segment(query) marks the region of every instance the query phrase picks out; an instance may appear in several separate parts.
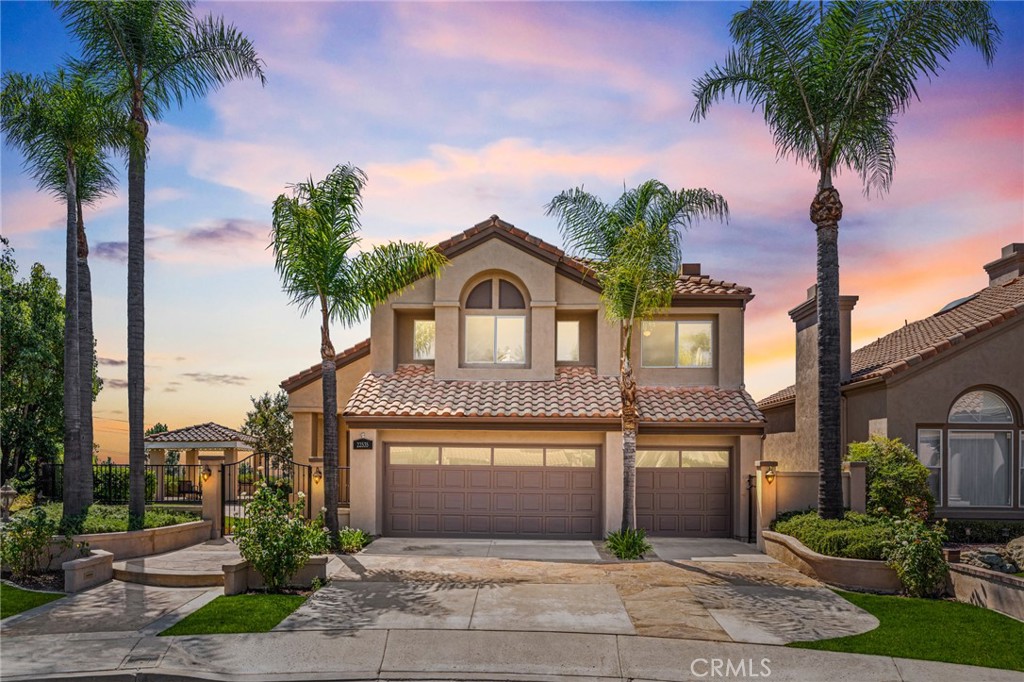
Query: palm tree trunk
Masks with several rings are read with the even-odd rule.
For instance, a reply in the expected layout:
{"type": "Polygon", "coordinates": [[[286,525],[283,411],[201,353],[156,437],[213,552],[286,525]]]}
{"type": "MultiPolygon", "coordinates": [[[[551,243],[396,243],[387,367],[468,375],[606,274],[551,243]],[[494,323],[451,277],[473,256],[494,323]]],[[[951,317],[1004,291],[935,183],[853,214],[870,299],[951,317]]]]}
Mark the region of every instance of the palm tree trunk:
{"type": "Polygon", "coordinates": [[[65,315],[63,362],[64,458],[63,514],[65,522],[71,523],[85,511],[85,502],[82,490],[81,418],[79,385],[78,282],[78,246],[76,198],[77,181],[74,157],[68,153],[66,198],[67,197],[65,315]]]}
{"type": "Polygon", "coordinates": [[[637,396],[637,388],[628,354],[628,346],[620,365],[620,386],[622,405],[623,469],[623,510],[621,530],[630,530],[636,527],[635,495],[636,491],[636,457],[637,423],[638,419],[636,402],[637,396]]]}
{"type": "Polygon", "coordinates": [[[93,370],[95,354],[91,286],[91,274],[88,262],[88,245],[85,230],[81,198],[76,196],[77,229],[78,233],[78,308],[79,330],[79,367],[81,406],[82,467],[80,473],[84,503],[87,507],[93,503],[93,469],[92,465],[93,453],[93,370]]]}
{"type": "Polygon", "coordinates": [[[339,450],[338,439],[336,372],[335,352],[329,336],[329,320],[325,303],[322,300],[322,311],[323,317],[321,355],[322,359],[323,425],[324,504],[326,509],[325,519],[332,547],[338,542],[338,521],[339,487],[338,454],[339,450]]]}
{"type": "Polygon", "coordinates": [[[128,185],[128,280],[127,285],[128,357],[129,465],[129,530],[142,529],[145,509],[144,391],[145,387],[144,355],[145,325],[144,292],[145,184],[145,153],[146,124],[141,107],[141,98],[138,98],[133,109],[134,140],[129,152],[128,185]]]}
{"type": "Polygon", "coordinates": [[[838,224],[842,217],[842,205],[838,191],[825,180],[811,205],[810,219],[816,225],[817,241],[817,306],[818,328],[818,381],[819,515],[823,518],[842,518],[843,504],[841,474],[842,451],[840,413],[840,346],[838,224]]]}

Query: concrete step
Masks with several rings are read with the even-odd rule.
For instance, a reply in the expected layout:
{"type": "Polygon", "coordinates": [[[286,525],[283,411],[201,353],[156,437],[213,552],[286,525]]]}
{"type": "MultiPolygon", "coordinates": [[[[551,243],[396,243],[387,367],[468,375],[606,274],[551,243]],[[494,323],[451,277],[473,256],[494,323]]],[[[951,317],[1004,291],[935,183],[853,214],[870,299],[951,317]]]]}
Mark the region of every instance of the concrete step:
{"type": "Polygon", "coordinates": [[[185,570],[170,570],[144,566],[137,560],[114,561],[113,568],[113,578],[120,581],[152,586],[169,587],[211,587],[224,585],[224,573],[219,571],[185,570]]]}

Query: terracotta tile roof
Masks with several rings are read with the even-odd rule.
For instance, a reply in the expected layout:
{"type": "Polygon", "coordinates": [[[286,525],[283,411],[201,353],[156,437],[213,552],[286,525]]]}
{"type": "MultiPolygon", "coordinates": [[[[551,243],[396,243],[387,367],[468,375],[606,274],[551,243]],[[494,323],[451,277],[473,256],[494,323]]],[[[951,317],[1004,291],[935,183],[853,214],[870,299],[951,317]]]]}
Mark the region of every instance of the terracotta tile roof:
{"type": "Polygon", "coordinates": [[[252,445],[257,441],[254,437],[224,426],[211,422],[195,425],[164,432],[152,434],[145,437],[146,443],[171,443],[194,442],[202,443],[234,441],[240,441],[252,445]]]}
{"type": "MultiPolygon", "coordinates": [[[[401,365],[394,374],[366,374],[355,390],[344,411],[345,417],[463,417],[468,418],[619,419],[621,406],[617,377],[598,377],[592,367],[558,367],[554,381],[482,381],[474,380],[436,381],[431,366],[401,365]]],[[[763,423],[763,417],[748,394],[741,390],[725,390],[703,387],[640,387],[638,396],[641,422],[660,423],[694,422],[705,423],[763,423]]]]}
{"type": "MultiPolygon", "coordinates": [[[[887,378],[962,343],[967,339],[1011,319],[1020,319],[1024,312],[1024,277],[1018,277],[1001,285],[991,286],[981,290],[958,305],[907,325],[851,353],[851,378],[847,384],[874,378],[887,378]]],[[[758,406],[762,409],[785,403],[795,398],[795,386],[791,386],[759,401],[758,406]]]]}
{"type": "Polygon", "coordinates": [[[642,422],[659,423],[682,422],[744,424],[762,424],[765,418],[758,409],[754,400],[745,390],[739,389],[734,390],[711,387],[652,387],[644,386],[639,388],[638,406],[642,422]]]}
{"type": "Polygon", "coordinates": [[[393,374],[367,373],[356,387],[344,411],[344,416],[403,417],[459,417],[498,418],[502,417],[618,419],[620,404],[618,384],[615,377],[598,377],[593,369],[579,367],[559,368],[554,381],[488,381],[474,380],[436,381],[432,367],[424,365],[400,365],[393,374]]]}
{"type": "Polygon", "coordinates": [[[704,275],[684,275],[679,276],[675,283],[674,292],[675,296],[726,296],[749,297],[752,293],[752,288],[733,283],[716,280],[704,275]]]}
{"type": "MultiPolygon", "coordinates": [[[[318,363],[282,381],[280,387],[289,393],[307,384],[319,379],[321,375],[321,365],[318,363]]],[[[336,354],[335,359],[335,366],[339,369],[359,358],[369,354],[370,350],[370,339],[368,338],[336,354]]]]}

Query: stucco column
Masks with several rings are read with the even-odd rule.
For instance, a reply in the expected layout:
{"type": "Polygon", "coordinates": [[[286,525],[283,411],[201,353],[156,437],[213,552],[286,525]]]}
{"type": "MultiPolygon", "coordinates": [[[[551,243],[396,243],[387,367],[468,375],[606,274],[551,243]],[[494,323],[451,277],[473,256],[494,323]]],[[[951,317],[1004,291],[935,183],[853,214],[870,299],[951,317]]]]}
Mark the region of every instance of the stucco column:
{"type": "Polygon", "coordinates": [[[226,464],[234,464],[237,460],[237,450],[233,448],[224,448],[222,452],[223,452],[224,462],[226,464]]]}
{"type": "Polygon", "coordinates": [[[381,516],[382,494],[382,482],[380,473],[382,469],[383,448],[378,438],[378,432],[373,429],[360,429],[356,428],[349,431],[350,453],[350,522],[353,527],[361,529],[371,534],[380,534],[384,530],[381,516]],[[373,441],[372,449],[354,449],[353,440],[364,438],[373,441]]]}
{"type": "Polygon", "coordinates": [[[311,513],[314,517],[320,513],[324,508],[324,492],[323,469],[323,458],[318,457],[314,458],[309,458],[309,464],[312,468],[312,476],[310,493],[310,507],[311,513]],[[316,481],[317,471],[320,471],[320,482],[316,481]]]}
{"type": "Polygon", "coordinates": [[[293,459],[298,462],[303,463],[309,463],[310,458],[313,454],[313,447],[315,414],[310,412],[293,413],[293,459]]]}
{"type": "Polygon", "coordinates": [[[198,464],[198,455],[199,451],[196,449],[186,449],[185,452],[185,465],[194,465],[198,464]]]}
{"type": "Polygon", "coordinates": [[[207,480],[203,481],[202,472],[200,478],[202,485],[202,516],[203,520],[211,521],[211,540],[221,537],[223,526],[223,502],[221,494],[222,490],[221,482],[224,459],[223,453],[213,451],[198,456],[201,472],[208,466],[211,474],[207,480]]]}
{"type": "Polygon", "coordinates": [[[737,475],[738,479],[735,484],[738,488],[739,492],[733,505],[734,535],[745,542],[750,534],[749,522],[750,516],[750,506],[753,505],[756,513],[756,484],[754,489],[748,490],[748,476],[756,474],[756,462],[761,459],[763,451],[763,441],[761,435],[744,435],[739,437],[739,451],[734,466],[738,468],[737,475]]]}
{"type": "Polygon", "coordinates": [[[621,526],[623,510],[623,458],[622,435],[621,431],[612,431],[605,434],[603,475],[604,481],[603,490],[604,494],[603,535],[619,530],[621,526]]]}
{"type": "Polygon", "coordinates": [[[866,513],[867,509],[866,470],[867,463],[863,461],[854,461],[845,463],[845,467],[849,472],[849,504],[850,510],[855,512],[866,513]]]}
{"type": "Polygon", "coordinates": [[[757,548],[764,551],[764,542],[762,532],[768,528],[777,515],[777,495],[778,485],[777,470],[778,462],[769,460],[760,460],[755,463],[757,471],[757,483],[756,487],[757,493],[758,513],[757,548]],[[769,478],[774,479],[769,482],[769,478]]]}
{"type": "Polygon", "coordinates": [[[159,502],[163,501],[165,496],[165,470],[163,466],[166,461],[166,449],[151,449],[147,451],[148,460],[148,464],[155,466],[156,482],[156,489],[154,495],[154,501],[159,502]]]}

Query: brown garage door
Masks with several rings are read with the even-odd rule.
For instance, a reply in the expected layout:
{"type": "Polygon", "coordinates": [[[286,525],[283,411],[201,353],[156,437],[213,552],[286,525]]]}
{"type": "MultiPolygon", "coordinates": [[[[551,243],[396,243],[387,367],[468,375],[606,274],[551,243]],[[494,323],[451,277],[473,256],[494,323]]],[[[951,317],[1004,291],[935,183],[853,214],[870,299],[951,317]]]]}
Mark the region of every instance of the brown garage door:
{"type": "Polygon", "coordinates": [[[731,537],[730,454],[728,450],[710,450],[642,450],[637,453],[637,480],[636,497],[638,525],[653,535],[689,537],[731,537]]]}
{"type": "Polygon", "coordinates": [[[424,536],[594,538],[600,536],[601,482],[597,448],[528,448],[477,446],[421,446],[391,445],[386,448],[385,481],[385,534],[399,536],[424,536]]]}

